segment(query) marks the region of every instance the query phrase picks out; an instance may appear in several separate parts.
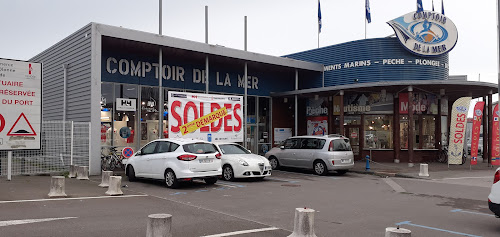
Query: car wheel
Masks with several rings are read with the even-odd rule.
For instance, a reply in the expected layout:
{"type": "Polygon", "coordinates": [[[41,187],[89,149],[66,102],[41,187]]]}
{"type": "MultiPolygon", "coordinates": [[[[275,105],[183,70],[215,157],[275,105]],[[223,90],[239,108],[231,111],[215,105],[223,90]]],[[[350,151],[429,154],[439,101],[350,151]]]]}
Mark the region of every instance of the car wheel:
{"type": "Polygon", "coordinates": [[[179,182],[175,175],[174,171],[169,169],[169,170],[166,171],[165,176],[165,183],[168,188],[172,188],[174,189],[178,187],[179,186],[179,182]]]}
{"type": "Polygon", "coordinates": [[[217,181],[217,177],[209,177],[211,178],[206,178],[204,179],[205,183],[211,185],[216,183],[217,181]]]}
{"type": "Polygon", "coordinates": [[[347,173],[347,170],[337,170],[336,172],[341,175],[343,175],[347,173]]]}
{"type": "Polygon", "coordinates": [[[277,158],[273,156],[272,156],[269,158],[269,162],[271,166],[272,170],[276,170],[280,168],[280,166],[279,162],[277,158]]]}
{"type": "Polygon", "coordinates": [[[133,167],[133,166],[130,165],[126,168],[128,169],[127,172],[127,176],[129,181],[132,182],[136,181],[135,171],[133,167]]]}
{"type": "Polygon", "coordinates": [[[234,179],[234,171],[230,165],[225,165],[223,168],[223,179],[227,181],[233,181],[234,179]]]}
{"type": "Polygon", "coordinates": [[[320,175],[326,175],[328,171],[326,165],[323,161],[316,161],[313,166],[314,172],[315,174],[320,175]]]}

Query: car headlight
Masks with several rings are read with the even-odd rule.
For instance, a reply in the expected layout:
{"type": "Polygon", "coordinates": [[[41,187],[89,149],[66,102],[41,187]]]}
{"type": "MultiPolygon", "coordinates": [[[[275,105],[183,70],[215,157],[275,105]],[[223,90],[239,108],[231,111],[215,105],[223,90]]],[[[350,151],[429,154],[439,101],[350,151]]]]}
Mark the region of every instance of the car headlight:
{"type": "Polygon", "coordinates": [[[244,166],[248,166],[249,164],[245,161],[240,159],[239,162],[240,164],[244,166]]]}

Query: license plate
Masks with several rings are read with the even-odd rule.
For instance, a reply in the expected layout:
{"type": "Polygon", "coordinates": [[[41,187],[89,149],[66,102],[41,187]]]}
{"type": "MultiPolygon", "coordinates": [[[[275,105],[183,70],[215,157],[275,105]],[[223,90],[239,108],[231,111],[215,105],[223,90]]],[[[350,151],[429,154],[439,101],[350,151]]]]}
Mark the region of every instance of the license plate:
{"type": "Polygon", "coordinates": [[[350,163],[351,161],[351,159],[343,159],[342,158],[341,163],[350,163]]]}
{"type": "Polygon", "coordinates": [[[213,163],[213,159],[200,159],[199,162],[202,163],[213,163]]]}

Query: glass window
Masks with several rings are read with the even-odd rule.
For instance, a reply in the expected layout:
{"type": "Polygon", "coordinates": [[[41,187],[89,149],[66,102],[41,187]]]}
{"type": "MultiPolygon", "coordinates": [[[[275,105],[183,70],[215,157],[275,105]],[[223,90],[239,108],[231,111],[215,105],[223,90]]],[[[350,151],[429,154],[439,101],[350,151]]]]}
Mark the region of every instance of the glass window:
{"type": "Polygon", "coordinates": [[[299,149],[300,145],[300,139],[294,138],[296,139],[288,139],[286,140],[284,145],[285,147],[285,149],[299,149]]]}
{"type": "Polygon", "coordinates": [[[365,148],[380,149],[393,149],[392,126],[392,119],[393,121],[392,115],[366,115],[365,118],[364,128],[365,132],[365,148]]]}
{"type": "Polygon", "coordinates": [[[218,146],[220,147],[223,154],[251,154],[250,152],[241,146],[240,145],[232,144],[224,144],[226,145],[222,145],[218,146]]]}
{"type": "Polygon", "coordinates": [[[180,146],[179,145],[175,143],[171,143],[170,147],[170,151],[172,152],[176,150],[178,150],[176,149],[180,146]]]}
{"type": "Polygon", "coordinates": [[[156,146],[156,142],[153,142],[146,145],[146,146],[141,149],[141,154],[144,155],[153,154],[155,150],[156,146]]]}
{"type": "Polygon", "coordinates": [[[213,144],[207,143],[191,143],[193,144],[189,144],[183,145],[184,151],[191,153],[202,154],[214,153],[218,151],[213,144]]]}
{"type": "Polygon", "coordinates": [[[435,117],[433,116],[426,115],[422,115],[422,136],[421,140],[423,149],[434,149],[435,147],[435,117]]]}
{"type": "Polygon", "coordinates": [[[101,83],[101,99],[100,103],[101,107],[101,146],[112,146],[113,135],[112,128],[113,115],[114,99],[113,83],[101,83]]]}
{"type": "Polygon", "coordinates": [[[161,153],[170,152],[170,142],[160,141],[159,143],[158,141],[157,152],[157,153],[161,153]]]}
{"type": "Polygon", "coordinates": [[[136,126],[138,121],[136,120],[138,96],[138,85],[120,84],[115,84],[114,89],[114,94],[115,110],[113,116],[113,146],[119,147],[118,151],[122,150],[119,148],[130,147],[139,147],[137,130],[136,126]]]}
{"type": "Polygon", "coordinates": [[[346,140],[342,139],[336,139],[332,141],[333,143],[333,151],[350,151],[352,150],[350,145],[346,140]]]}
{"type": "Polygon", "coordinates": [[[259,97],[258,100],[259,101],[258,108],[259,108],[258,113],[258,127],[259,125],[258,132],[259,130],[258,141],[259,146],[258,149],[258,154],[264,156],[270,148],[271,146],[271,138],[269,133],[270,131],[270,108],[269,110],[270,104],[270,99],[265,97],[259,97]]]}
{"type": "Polygon", "coordinates": [[[159,138],[158,132],[159,130],[158,126],[159,124],[158,101],[159,101],[159,91],[158,87],[150,87],[142,86],[141,89],[141,104],[140,102],[141,110],[141,145],[147,143],[151,141],[159,138]]]}
{"type": "Polygon", "coordinates": [[[359,116],[344,116],[344,125],[360,125],[361,123],[361,116],[357,115],[359,116]]]}
{"type": "MultiPolygon", "coordinates": [[[[448,121],[447,116],[441,116],[441,144],[444,146],[448,145],[448,121]]],[[[481,125],[481,129],[483,128],[481,125]]]]}
{"type": "Polygon", "coordinates": [[[301,149],[322,149],[326,141],[324,139],[308,138],[306,139],[302,139],[301,145],[301,149]]]}

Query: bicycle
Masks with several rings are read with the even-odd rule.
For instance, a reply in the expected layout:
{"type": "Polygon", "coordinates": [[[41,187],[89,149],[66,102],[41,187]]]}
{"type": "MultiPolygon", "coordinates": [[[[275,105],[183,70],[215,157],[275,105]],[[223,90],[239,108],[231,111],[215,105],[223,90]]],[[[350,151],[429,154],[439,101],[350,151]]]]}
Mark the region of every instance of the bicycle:
{"type": "MultiPolygon", "coordinates": [[[[448,146],[442,146],[442,150],[441,151],[438,155],[437,162],[442,163],[448,163],[448,146]]],[[[467,159],[467,156],[465,152],[462,152],[462,160],[461,165],[465,164],[467,159]]]]}
{"type": "Polygon", "coordinates": [[[124,169],[124,165],[122,162],[123,156],[117,153],[116,147],[109,147],[109,154],[105,155],[104,153],[103,155],[103,147],[101,150],[101,169],[107,171],[112,171],[117,167],[124,169]]]}

